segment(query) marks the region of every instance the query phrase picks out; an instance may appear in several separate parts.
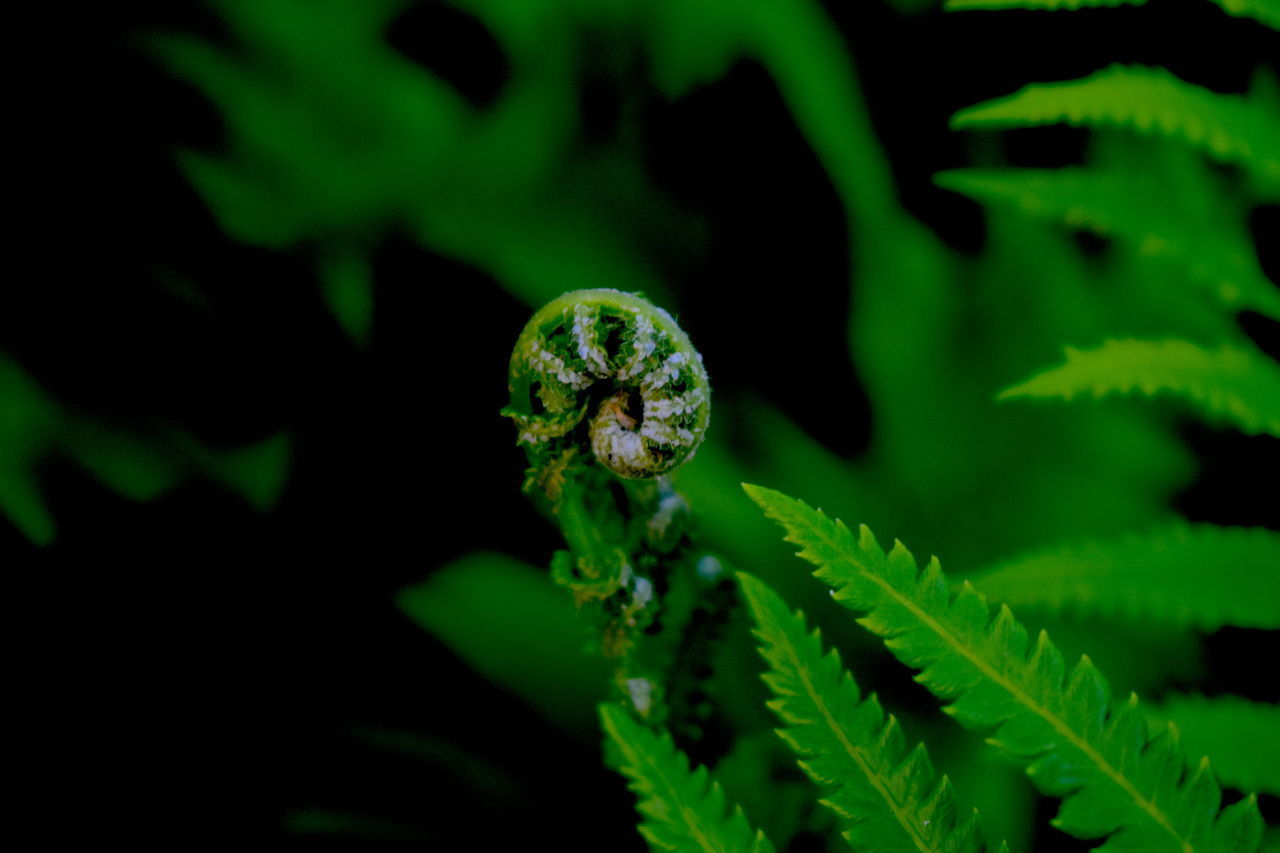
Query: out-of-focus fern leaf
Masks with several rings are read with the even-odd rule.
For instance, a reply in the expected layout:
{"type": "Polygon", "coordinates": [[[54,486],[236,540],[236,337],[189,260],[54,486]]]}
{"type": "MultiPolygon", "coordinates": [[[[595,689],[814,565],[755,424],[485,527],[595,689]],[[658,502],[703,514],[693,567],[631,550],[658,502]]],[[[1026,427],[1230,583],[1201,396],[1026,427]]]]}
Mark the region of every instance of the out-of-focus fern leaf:
{"type": "Polygon", "coordinates": [[[1171,695],[1149,712],[1153,721],[1170,721],[1177,726],[1188,753],[1208,755],[1221,782],[1225,785],[1242,791],[1264,793],[1280,796],[1280,705],[1253,702],[1237,696],[1228,695],[1212,698],[1195,695],[1171,695]]]}
{"type": "Polygon", "coordinates": [[[1211,0],[1227,13],[1235,17],[1248,17],[1265,24],[1274,29],[1280,30],[1280,0],[1211,0]]]}
{"type": "Polygon", "coordinates": [[[343,246],[331,248],[322,254],[318,264],[318,273],[324,299],[348,336],[359,345],[367,344],[372,331],[374,307],[374,286],[370,260],[367,252],[343,246]]]}
{"type": "Polygon", "coordinates": [[[620,757],[619,770],[631,780],[630,788],[639,798],[637,809],[644,818],[638,829],[655,849],[677,851],[681,853],[773,853],[774,847],[762,833],[752,829],[740,807],[730,811],[722,790],[702,765],[691,771],[687,757],[676,748],[668,733],[657,734],[638,723],[619,706],[602,704],[600,708],[601,722],[612,746],[620,757]]]}
{"type": "Polygon", "coordinates": [[[35,476],[36,463],[48,454],[54,444],[52,436],[59,426],[60,413],[30,377],[0,353],[0,512],[10,519],[29,540],[44,545],[53,539],[55,532],[54,522],[41,497],[35,476]]]}
{"type": "Polygon", "coordinates": [[[1065,361],[999,393],[998,400],[1020,397],[1046,398],[1059,397],[1069,400],[1079,394],[1090,393],[1096,398],[1112,394],[1138,393],[1149,396],[1167,392],[1189,400],[1206,415],[1226,419],[1249,434],[1266,433],[1280,438],[1280,367],[1256,352],[1225,344],[1213,350],[1182,339],[1151,340],[1109,340],[1096,349],[1082,350],[1067,346],[1065,361]]]}
{"type": "Polygon", "coordinates": [[[922,570],[900,542],[886,555],[865,525],[856,539],[847,526],[781,493],[748,484],[746,490],[767,515],[785,528],[787,540],[801,546],[800,556],[818,566],[815,576],[829,584],[838,603],[862,613],[859,623],[886,640],[886,645],[903,663],[922,671],[916,679],[949,704],[946,711],[967,727],[995,731],[991,742],[1024,765],[1031,780],[1043,793],[1065,799],[1053,825],[1077,838],[1108,838],[1103,850],[1198,851],[1240,851],[1257,849],[1263,826],[1253,796],[1219,811],[1221,794],[1207,760],[1188,767],[1173,729],[1152,739],[1135,697],[1113,704],[1107,682],[1086,656],[1068,670],[1061,654],[1043,631],[1033,643],[1006,606],[993,617],[985,599],[968,583],[952,590],[935,558],[922,570]]]}
{"type": "MultiPolygon", "coordinates": [[[[592,156],[572,158],[572,168],[562,172],[577,120],[572,80],[573,44],[554,27],[538,24],[550,11],[489,3],[472,4],[509,56],[515,73],[490,108],[477,110],[448,82],[408,61],[388,43],[387,33],[407,3],[397,0],[351,4],[263,0],[253,3],[213,0],[228,37],[220,46],[188,34],[154,33],[141,40],[175,74],[196,85],[213,102],[227,126],[226,152],[178,151],[178,162],[226,232],[243,242],[274,248],[347,242],[346,252],[359,253],[388,230],[399,227],[435,250],[487,270],[515,295],[538,305],[565,291],[608,280],[616,287],[661,295],[665,284],[645,269],[625,227],[642,211],[668,207],[638,174],[618,183],[616,162],[592,156]]],[[[368,297],[357,277],[368,258],[349,257],[338,279],[325,280],[325,294],[344,326],[356,337],[365,329],[368,297]]],[[[667,208],[660,218],[674,223],[679,213],[667,208]]]]}
{"type": "Polygon", "coordinates": [[[569,598],[548,582],[545,571],[500,553],[474,552],[436,570],[424,581],[401,590],[396,599],[397,606],[411,620],[435,636],[481,675],[517,694],[558,725],[577,731],[594,724],[593,706],[602,696],[602,686],[608,683],[609,669],[601,658],[584,654],[584,629],[569,598]]]}
{"type": "Polygon", "coordinates": [[[1031,607],[1076,613],[1156,620],[1212,631],[1225,625],[1266,629],[1280,628],[1280,534],[1263,528],[1233,528],[1179,521],[1146,535],[1068,545],[1026,553],[997,564],[970,579],[989,598],[1017,608],[1031,607]]]}
{"type": "Polygon", "coordinates": [[[212,450],[190,434],[171,426],[157,425],[147,431],[124,427],[75,411],[56,400],[14,362],[0,352],[0,513],[8,517],[30,541],[46,545],[55,538],[56,526],[39,487],[37,470],[50,456],[71,458],[112,490],[133,501],[149,501],[177,486],[185,478],[204,478],[221,484],[263,512],[275,503],[286,481],[292,444],[284,431],[251,445],[228,450],[212,450]]]}
{"type": "Polygon", "coordinates": [[[777,732],[801,758],[801,766],[827,797],[823,802],[841,815],[845,836],[856,851],[975,851],[985,849],[974,814],[958,820],[950,782],[937,777],[923,743],[909,751],[897,720],[887,716],[874,696],[863,699],[856,681],[844,668],[836,650],[824,655],[819,631],[808,632],[802,613],[790,611],[780,597],[764,583],[742,572],[738,580],[753,616],[761,653],[771,670],[762,677],[777,698],[768,703],[786,726],[777,732]]]}
{"type": "MultiPolygon", "coordinates": [[[[715,763],[715,776],[730,801],[737,804],[758,823],[770,838],[787,839],[788,843],[802,833],[811,833],[827,839],[838,832],[836,816],[832,811],[814,809],[814,792],[812,784],[800,773],[791,753],[772,731],[762,730],[738,735],[730,752],[715,763]]],[[[759,710],[756,691],[742,691],[749,695],[753,713],[759,710]]],[[[753,685],[749,678],[755,672],[747,672],[747,678],[736,683],[753,685]]],[[[744,670],[752,663],[743,658],[744,670]]]]}
{"type": "Polygon", "coordinates": [[[1155,175],[1145,176],[1100,169],[1071,167],[1056,169],[957,169],[935,174],[936,184],[985,203],[1012,205],[1026,213],[1126,239],[1144,254],[1171,258],[1183,265],[1192,279],[1208,286],[1214,297],[1232,309],[1250,309],[1280,320],[1280,292],[1265,276],[1242,228],[1233,228],[1229,218],[1212,216],[1210,211],[1194,218],[1169,204],[1167,188],[1160,187],[1155,175]]]}
{"type": "MultiPolygon", "coordinates": [[[[1136,6],[1146,5],[1147,0],[947,0],[945,6],[946,10],[987,10],[1010,9],[1055,10],[1063,9],[1070,10],[1088,7],[1131,5],[1136,6]]],[[[1280,3],[1275,0],[1210,0],[1231,16],[1252,18],[1276,29],[1280,29],[1280,3]]]]}
{"type": "Polygon", "coordinates": [[[1248,92],[1249,96],[1254,102],[1262,105],[1275,113],[1280,113],[1280,81],[1274,72],[1270,71],[1264,67],[1260,67],[1253,73],[1248,92]]]}
{"type": "Polygon", "coordinates": [[[953,116],[951,124],[957,128],[1013,127],[1065,123],[1074,126],[1116,126],[1154,135],[1180,139],[1199,148],[1219,161],[1234,163],[1249,171],[1269,194],[1280,188],[1280,116],[1264,102],[1247,96],[1219,94],[1179,79],[1163,68],[1114,65],[1079,80],[1028,85],[1017,92],[961,110],[953,116]]]}
{"type": "Polygon", "coordinates": [[[666,96],[674,100],[684,96],[696,85],[708,83],[720,78],[734,59],[741,55],[747,35],[744,18],[739,7],[714,0],[665,0],[637,2],[625,0],[616,6],[633,17],[635,27],[647,36],[647,52],[652,59],[655,82],[666,96]]]}

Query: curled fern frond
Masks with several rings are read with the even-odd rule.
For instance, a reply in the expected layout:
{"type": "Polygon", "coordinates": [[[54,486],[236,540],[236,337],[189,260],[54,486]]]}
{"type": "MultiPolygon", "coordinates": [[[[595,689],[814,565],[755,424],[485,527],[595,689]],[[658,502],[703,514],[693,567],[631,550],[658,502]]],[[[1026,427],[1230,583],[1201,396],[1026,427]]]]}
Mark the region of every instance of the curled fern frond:
{"type": "Polygon", "coordinates": [[[1182,339],[1149,340],[1109,340],[1094,350],[1065,349],[1066,361],[998,394],[1000,400],[1020,397],[1069,399],[1086,392],[1097,398],[1112,394],[1139,393],[1147,397],[1166,392],[1186,399],[1207,415],[1226,419],[1249,434],[1265,433],[1280,438],[1280,366],[1252,351],[1225,344],[1212,350],[1182,339]]]}
{"type": "Polygon", "coordinates": [[[710,415],[710,387],[702,358],[668,312],[637,295],[605,288],[568,292],[544,306],[528,321],[513,350],[509,373],[511,403],[502,413],[515,421],[519,442],[530,455],[531,467],[545,476],[574,452],[590,452],[600,465],[625,479],[644,479],[666,474],[693,457],[706,432],[710,415]]]}
{"type": "Polygon", "coordinates": [[[1256,850],[1261,840],[1262,821],[1252,796],[1220,811],[1221,793],[1207,760],[1188,767],[1173,729],[1151,738],[1135,697],[1113,704],[1108,683],[1086,656],[1068,670],[1060,652],[1043,631],[1033,642],[1006,606],[993,616],[985,599],[969,583],[953,590],[935,557],[922,570],[900,542],[887,555],[864,525],[856,539],[848,527],[779,492],[745,484],[751,498],[787,532],[786,539],[801,546],[800,556],[818,566],[815,576],[829,584],[838,603],[863,614],[858,622],[886,640],[886,646],[904,663],[920,672],[916,679],[950,706],[945,710],[966,727],[993,732],[990,742],[1025,766],[1029,777],[1043,793],[1064,799],[1054,826],[1081,839],[1108,838],[1103,849],[1183,852],[1256,850]]]}
{"type": "Polygon", "coordinates": [[[865,699],[835,649],[824,655],[819,631],[808,632],[802,613],[791,611],[775,592],[755,577],[739,572],[740,585],[755,622],[754,634],[761,642],[760,652],[771,670],[762,677],[776,697],[768,703],[786,727],[777,732],[801,758],[800,765],[827,797],[823,802],[841,816],[844,833],[854,850],[914,853],[977,851],[985,849],[974,814],[959,820],[949,781],[936,775],[923,743],[909,750],[896,719],[886,715],[874,695],[865,699]]]}
{"type": "Polygon", "coordinates": [[[1166,69],[1116,64],[1079,80],[1029,85],[1014,93],[964,109],[955,114],[950,122],[953,128],[1005,128],[1064,123],[1074,126],[1115,127],[1181,140],[1198,148],[1219,161],[1236,164],[1254,175],[1264,189],[1273,191],[1280,186],[1280,118],[1265,101],[1246,96],[1219,94],[1177,78],[1166,69]]]}
{"type": "Polygon", "coordinates": [[[1030,607],[1054,611],[1155,620],[1212,631],[1225,625],[1264,629],[1280,629],[1280,534],[1263,528],[1235,528],[1177,521],[1149,534],[1042,549],[1010,558],[970,578],[987,597],[1016,608],[1030,607]]]}
{"type": "Polygon", "coordinates": [[[687,757],[676,748],[669,734],[657,734],[634,720],[625,710],[616,705],[602,704],[600,710],[602,727],[620,758],[619,770],[631,780],[630,788],[639,798],[637,808],[643,819],[638,829],[655,849],[691,853],[774,853],[774,846],[761,832],[752,829],[740,808],[729,809],[724,793],[702,765],[691,771],[687,757]]]}
{"type": "Polygon", "coordinates": [[[1169,721],[1176,725],[1189,753],[1209,755],[1221,783],[1241,791],[1265,793],[1280,797],[1280,705],[1250,701],[1237,696],[1227,695],[1211,698],[1195,695],[1171,695],[1149,711],[1153,721],[1169,721]]]}
{"type": "Polygon", "coordinates": [[[1232,309],[1251,309],[1274,319],[1280,319],[1280,292],[1264,275],[1242,227],[1233,229],[1228,221],[1207,217],[1195,221],[1169,204],[1168,188],[1132,173],[1077,167],[1054,169],[1009,169],[987,168],[956,169],[937,173],[933,178],[938,185],[984,203],[1010,205],[1027,214],[1127,240],[1145,255],[1167,257],[1180,263],[1191,279],[1207,286],[1214,298],[1232,309]]]}

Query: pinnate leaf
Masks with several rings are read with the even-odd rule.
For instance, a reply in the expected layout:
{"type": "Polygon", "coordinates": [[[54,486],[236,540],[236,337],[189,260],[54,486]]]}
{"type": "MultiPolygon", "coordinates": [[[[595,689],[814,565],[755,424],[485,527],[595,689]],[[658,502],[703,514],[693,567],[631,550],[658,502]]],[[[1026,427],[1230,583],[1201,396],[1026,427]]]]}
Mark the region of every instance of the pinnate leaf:
{"type": "Polygon", "coordinates": [[[1053,169],[1007,168],[971,168],[942,171],[933,177],[936,184],[985,204],[1010,207],[1024,214],[1126,241],[1144,256],[1167,258],[1186,270],[1189,279],[1208,291],[1216,301],[1232,310],[1249,309],[1280,320],[1280,291],[1266,277],[1243,227],[1219,211],[1206,206],[1194,210],[1171,204],[1167,173],[1140,175],[1130,170],[1068,167],[1053,169]]]}
{"type": "Polygon", "coordinates": [[[946,711],[964,726],[991,733],[990,742],[1024,767],[1040,792],[1064,800],[1053,825],[1081,839],[1105,838],[1104,851],[1255,851],[1261,839],[1262,821],[1252,796],[1221,810],[1221,792],[1207,760],[1188,765],[1173,728],[1152,737],[1135,696],[1113,703],[1107,681],[1086,656],[1070,668],[1044,631],[1033,641],[1006,606],[993,615],[984,597],[967,583],[953,590],[935,558],[921,569],[901,542],[885,553],[865,526],[856,538],[848,527],[781,493],[748,484],[744,488],[769,517],[786,529],[786,539],[802,547],[799,556],[819,566],[814,575],[832,587],[836,601],[862,615],[858,622],[878,635],[901,661],[920,672],[916,679],[948,704],[946,711]]]}
{"type": "Polygon", "coordinates": [[[1065,361],[999,393],[998,400],[1022,397],[1071,399],[1086,392],[1096,398],[1116,394],[1172,394],[1185,399],[1208,416],[1229,421],[1247,433],[1280,436],[1280,367],[1255,351],[1227,344],[1212,349],[1181,339],[1145,340],[1108,340],[1098,347],[1086,351],[1067,346],[1065,361]]]}
{"type": "Polygon", "coordinates": [[[835,650],[824,655],[820,633],[808,631],[802,613],[792,612],[774,591],[753,576],[739,573],[740,586],[755,623],[755,635],[761,642],[760,652],[770,668],[763,678],[776,697],[768,703],[786,727],[777,731],[801,759],[801,767],[824,792],[824,803],[840,815],[845,836],[855,850],[915,853],[934,851],[953,853],[984,850],[975,815],[958,816],[949,781],[936,775],[923,743],[910,750],[895,718],[886,715],[875,697],[864,697],[835,650]]]}
{"type": "Polygon", "coordinates": [[[668,733],[658,734],[637,722],[619,705],[601,704],[600,715],[604,731],[620,757],[619,770],[631,780],[630,788],[639,798],[637,808],[643,818],[638,830],[655,849],[691,853],[773,853],[774,847],[762,833],[752,829],[740,807],[730,810],[723,791],[702,765],[691,771],[688,758],[676,748],[668,733]]]}
{"type": "Polygon", "coordinates": [[[1185,81],[1162,68],[1116,64],[1077,80],[1027,85],[1015,93],[963,109],[952,117],[953,128],[1007,128],[1065,123],[1074,126],[1117,127],[1183,141],[1219,161],[1234,164],[1250,172],[1268,192],[1280,186],[1280,117],[1266,100],[1245,95],[1220,94],[1185,81]]]}
{"type": "Polygon", "coordinates": [[[1177,521],[1146,534],[1045,548],[1012,557],[972,576],[972,583],[990,598],[1017,608],[1033,608],[1074,614],[1153,620],[1211,631],[1226,625],[1262,629],[1280,629],[1280,534],[1263,528],[1223,527],[1177,521]]]}

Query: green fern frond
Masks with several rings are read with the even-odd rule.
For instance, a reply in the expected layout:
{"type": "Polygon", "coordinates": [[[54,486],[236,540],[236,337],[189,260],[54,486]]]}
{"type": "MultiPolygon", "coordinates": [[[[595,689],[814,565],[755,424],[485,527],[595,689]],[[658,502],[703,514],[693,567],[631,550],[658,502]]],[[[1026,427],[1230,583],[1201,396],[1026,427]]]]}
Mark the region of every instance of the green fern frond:
{"type": "Polygon", "coordinates": [[[886,640],[886,646],[905,664],[921,671],[916,680],[949,704],[946,711],[969,729],[995,730],[991,742],[1026,767],[1028,775],[1042,792],[1065,800],[1053,825],[1081,839],[1108,837],[1104,850],[1197,851],[1244,851],[1258,848],[1263,824],[1252,796],[1219,812],[1221,793],[1206,760],[1191,768],[1182,756],[1174,729],[1152,739],[1135,697],[1112,704],[1108,684],[1086,656],[1068,671],[1061,654],[1043,631],[1033,642],[1006,606],[993,617],[986,601],[969,583],[952,590],[935,557],[922,571],[900,542],[886,555],[865,525],[856,540],[849,528],[792,498],[762,487],[743,485],[755,502],[787,531],[786,539],[801,546],[800,556],[818,566],[815,576],[832,586],[836,601],[864,614],[858,622],[886,640]]]}
{"type": "Polygon", "coordinates": [[[1249,309],[1280,320],[1280,292],[1264,275],[1242,228],[1233,230],[1227,221],[1209,218],[1193,219],[1170,205],[1168,189],[1152,179],[1145,180],[1133,173],[1077,167],[1054,169],[1019,169],[975,168],[944,171],[934,175],[935,184],[987,204],[1009,205],[1029,215],[1050,219],[1129,241],[1144,255],[1169,257],[1183,265],[1191,279],[1207,285],[1213,297],[1234,310],[1249,309]]]}
{"type": "Polygon", "coordinates": [[[1280,534],[1263,528],[1235,528],[1178,521],[1148,534],[1048,548],[1015,556],[973,576],[970,580],[989,598],[1013,607],[1154,620],[1212,631],[1225,625],[1264,629],[1280,629],[1280,534]]]}
{"type": "Polygon", "coordinates": [[[1120,127],[1143,133],[1179,139],[1201,149],[1218,161],[1233,163],[1255,175],[1263,187],[1273,191],[1280,183],[1280,117],[1265,102],[1247,96],[1219,94],[1182,80],[1162,68],[1116,64],[1079,80],[1029,85],[1014,93],[958,111],[951,119],[952,128],[1004,128],[1065,123],[1073,126],[1120,127]]]}
{"type": "Polygon", "coordinates": [[[824,655],[819,631],[808,632],[802,613],[792,612],[775,592],[755,577],[739,572],[739,583],[756,625],[754,633],[763,644],[759,650],[771,670],[762,677],[776,697],[767,704],[787,727],[777,732],[801,758],[800,765],[827,797],[823,802],[840,815],[845,836],[856,851],[959,852],[985,849],[974,814],[959,821],[949,780],[937,776],[922,743],[909,751],[897,720],[887,716],[874,696],[863,699],[855,679],[845,670],[835,649],[824,655]]]}
{"type": "MultiPolygon", "coordinates": [[[[1017,9],[1040,10],[1074,10],[1086,7],[1111,7],[1123,5],[1144,6],[1147,0],[947,0],[944,7],[947,11],[1017,9]]],[[[1280,29],[1280,0],[1210,0],[1231,16],[1252,18],[1275,29],[1280,29]]]]}
{"type": "Polygon", "coordinates": [[[1220,781],[1225,785],[1247,792],[1253,791],[1280,796],[1280,705],[1252,702],[1237,696],[1226,695],[1214,698],[1192,695],[1172,695],[1150,711],[1153,720],[1168,720],[1176,725],[1189,754],[1204,754],[1209,756],[1220,781]]]}
{"type": "Polygon", "coordinates": [[[625,710],[615,705],[601,704],[600,711],[602,726],[621,758],[620,771],[631,780],[630,788],[639,798],[637,809],[644,819],[638,829],[654,849],[693,853],[774,853],[774,847],[761,831],[754,831],[740,808],[729,809],[724,793],[702,765],[691,771],[687,757],[676,748],[669,734],[657,734],[634,720],[625,710]]]}
{"type": "Polygon", "coordinates": [[[1065,349],[1066,361],[998,393],[997,400],[1019,397],[1071,399],[1079,394],[1091,393],[1096,399],[1111,394],[1139,393],[1146,396],[1169,392],[1189,400],[1205,414],[1225,418],[1249,434],[1265,433],[1280,438],[1280,366],[1259,354],[1227,344],[1212,350],[1182,339],[1148,340],[1109,340],[1094,350],[1065,349]]]}

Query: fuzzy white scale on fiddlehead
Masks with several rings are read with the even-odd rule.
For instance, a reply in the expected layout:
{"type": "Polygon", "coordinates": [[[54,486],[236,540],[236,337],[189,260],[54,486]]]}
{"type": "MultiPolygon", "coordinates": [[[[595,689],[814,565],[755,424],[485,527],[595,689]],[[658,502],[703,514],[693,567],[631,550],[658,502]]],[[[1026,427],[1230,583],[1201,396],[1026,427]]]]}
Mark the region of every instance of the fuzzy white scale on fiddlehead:
{"type": "Polygon", "coordinates": [[[543,472],[588,446],[599,464],[624,479],[652,478],[670,472],[693,456],[709,424],[710,388],[701,357],[669,313],[638,296],[607,288],[569,292],[540,309],[525,327],[513,351],[510,367],[511,404],[503,413],[515,419],[519,444],[527,449],[534,469],[543,472]]]}

